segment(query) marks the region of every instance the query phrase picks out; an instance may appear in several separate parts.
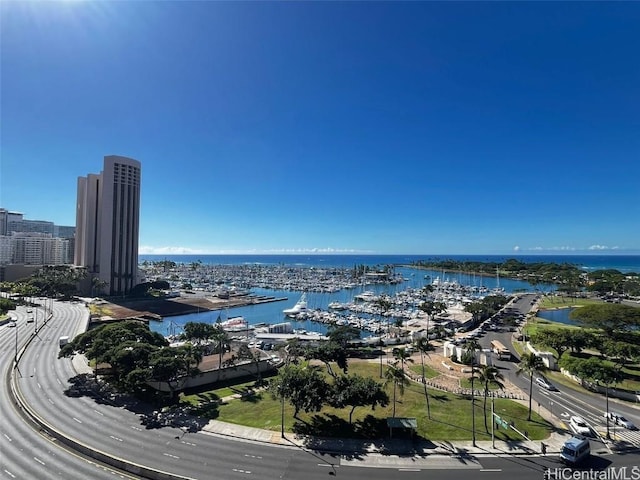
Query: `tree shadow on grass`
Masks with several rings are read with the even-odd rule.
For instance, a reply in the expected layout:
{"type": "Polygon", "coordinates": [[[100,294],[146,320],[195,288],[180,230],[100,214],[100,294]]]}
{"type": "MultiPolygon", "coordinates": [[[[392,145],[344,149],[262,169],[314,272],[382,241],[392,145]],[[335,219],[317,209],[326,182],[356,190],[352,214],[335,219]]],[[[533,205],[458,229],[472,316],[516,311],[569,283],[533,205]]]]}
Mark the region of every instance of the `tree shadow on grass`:
{"type": "Polygon", "coordinates": [[[430,399],[443,403],[446,402],[450,402],[451,400],[448,395],[443,393],[444,394],[430,394],[430,399]]]}

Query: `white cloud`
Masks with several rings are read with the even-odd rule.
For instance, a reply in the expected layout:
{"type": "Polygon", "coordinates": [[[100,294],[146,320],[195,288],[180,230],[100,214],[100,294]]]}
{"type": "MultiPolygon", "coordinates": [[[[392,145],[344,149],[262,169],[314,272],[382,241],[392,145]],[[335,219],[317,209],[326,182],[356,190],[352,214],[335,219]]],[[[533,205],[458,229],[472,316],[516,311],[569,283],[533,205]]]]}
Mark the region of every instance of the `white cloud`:
{"type": "Polygon", "coordinates": [[[520,250],[520,247],[517,245],[513,247],[513,250],[517,252],[518,251],[520,250]]]}
{"type": "Polygon", "coordinates": [[[168,255],[195,254],[205,254],[206,252],[196,249],[186,247],[172,246],[157,247],[149,246],[139,246],[139,254],[168,255]]]}
{"type": "Polygon", "coordinates": [[[271,254],[276,255],[299,254],[375,254],[375,251],[343,248],[322,247],[306,248],[291,248],[269,249],[248,249],[242,250],[218,248],[214,249],[196,249],[188,247],[172,246],[155,247],[153,246],[139,246],[139,254],[146,255],[195,255],[199,254],[204,255],[235,255],[244,254],[267,255],[271,254]]]}
{"type": "Polygon", "coordinates": [[[588,247],[588,250],[615,250],[620,248],[617,246],[609,247],[604,245],[600,245],[596,244],[597,245],[592,245],[588,247]]]}

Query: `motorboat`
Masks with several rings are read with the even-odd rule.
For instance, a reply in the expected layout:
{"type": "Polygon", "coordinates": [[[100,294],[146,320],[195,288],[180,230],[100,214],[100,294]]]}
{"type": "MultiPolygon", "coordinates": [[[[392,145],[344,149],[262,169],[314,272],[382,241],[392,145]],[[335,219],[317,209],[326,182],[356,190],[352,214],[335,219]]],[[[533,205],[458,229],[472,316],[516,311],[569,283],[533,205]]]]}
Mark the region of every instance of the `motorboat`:
{"type": "Polygon", "coordinates": [[[301,313],[306,311],[307,307],[306,294],[303,294],[296,304],[291,308],[282,310],[286,316],[294,317],[301,313]]]}
{"type": "Polygon", "coordinates": [[[349,307],[347,305],[336,301],[332,302],[331,302],[328,304],[328,308],[334,310],[345,310],[349,307]]]}
{"type": "Polygon", "coordinates": [[[371,302],[377,300],[378,297],[375,295],[373,291],[366,291],[361,293],[354,296],[354,300],[359,300],[367,302],[371,302]]]}
{"type": "Polygon", "coordinates": [[[220,323],[221,328],[228,332],[234,332],[245,331],[249,329],[249,323],[244,317],[240,316],[235,316],[237,317],[232,317],[227,320],[220,323]]]}

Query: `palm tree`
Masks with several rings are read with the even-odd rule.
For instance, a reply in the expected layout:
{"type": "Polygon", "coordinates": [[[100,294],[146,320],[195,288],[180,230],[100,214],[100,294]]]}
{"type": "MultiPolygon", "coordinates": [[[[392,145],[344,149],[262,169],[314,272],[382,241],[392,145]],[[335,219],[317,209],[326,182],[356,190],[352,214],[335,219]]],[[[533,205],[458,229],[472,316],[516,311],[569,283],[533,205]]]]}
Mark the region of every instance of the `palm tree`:
{"type": "Polygon", "coordinates": [[[397,367],[397,362],[394,362],[386,367],[385,376],[384,387],[392,383],[393,385],[393,411],[392,415],[395,419],[396,411],[396,390],[400,390],[399,391],[401,397],[404,393],[404,388],[408,383],[403,371],[397,367]]]}
{"type": "Polygon", "coordinates": [[[395,359],[400,362],[401,369],[404,376],[404,369],[405,363],[412,363],[415,361],[411,358],[411,354],[404,348],[394,348],[392,353],[395,359]]]}
{"type": "Polygon", "coordinates": [[[530,374],[529,401],[528,417],[527,420],[531,421],[532,403],[532,399],[533,379],[534,373],[538,373],[546,370],[546,366],[541,358],[533,353],[524,353],[521,358],[521,359],[515,374],[519,375],[524,372],[530,374]]]}
{"type": "Polygon", "coordinates": [[[416,343],[417,348],[420,352],[421,357],[422,373],[422,381],[426,400],[427,408],[428,419],[430,419],[430,404],[427,386],[426,383],[426,378],[424,358],[425,352],[428,356],[428,352],[430,348],[430,345],[426,337],[420,337],[416,343]]]}
{"type": "Polygon", "coordinates": [[[212,338],[216,341],[219,353],[219,369],[221,369],[223,364],[223,358],[224,352],[226,348],[229,344],[229,337],[227,333],[219,323],[214,326],[214,330],[212,338]]]}
{"type": "MultiPolygon", "coordinates": [[[[446,310],[446,305],[442,302],[426,301],[417,308],[427,314],[427,339],[430,333],[430,327],[429,323],[432,318],[436,315],[446,310]]],[[[433,287],[430,289],[433,290],[433,287]]]]}
{"type": "Polygon", "coordinates": [[[387,317],[387,334],[390,339],[390,319],[387,314],[390,309],[392,304],[388,296],[384,295],[379,297],[374,303],[381,309],[382,315],[387,317]]]}
{"type": "Polygon", "coordinates": [[[486,405],[490,385],[497,385],[500,389],[504,389],[504,384],[500,382],[504,380],[503,376],[495,366],[486,365],[481,367],[478,373],[478,379],[484,386],[484,400],[483,404],[484,418],[485,429],[488,434],[489,432],[487,424],[486,405]]]}
{"type": "Polygon", "coordinates": [[[476,446],[475,425],[475,388],[474,384],[475,374],[475,352],[480,349],[480,345],[475,338],[467,343],[466,352],[471,358],[471,388],[472,408],[472,443],[474,447],[476,446]]]}

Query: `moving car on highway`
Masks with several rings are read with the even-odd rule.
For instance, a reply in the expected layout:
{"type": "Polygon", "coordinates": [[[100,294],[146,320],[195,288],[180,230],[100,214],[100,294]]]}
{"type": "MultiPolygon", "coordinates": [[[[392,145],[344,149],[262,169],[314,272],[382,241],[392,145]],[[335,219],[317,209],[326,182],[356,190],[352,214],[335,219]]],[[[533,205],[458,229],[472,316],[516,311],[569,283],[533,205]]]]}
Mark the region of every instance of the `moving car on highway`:
{"type": "Polygon", "coordinates": [[[584,419],[579,416],[571,416],[569,422],[571,429],[577,434],[587,436],[591,436],[591,429],[584,419]]]}
{"type": "Polygon", "coordinates": [[[609,417],[609,420],[614,422],[615,424],[623,427],[630,430],[636,430],[637,427],[632,422],[622,415],[614,412],[610,412],[607,414],[606,412],[604,415],[605,418],[609,417]]]}
{"type": "Polygon", "coordinates": [[[538,377],[537,379],[536,377],[536,384],[540,387],[550,391],[558,391],[557,387],[551,383],[546,379],[542,377],[538,377]]]}

